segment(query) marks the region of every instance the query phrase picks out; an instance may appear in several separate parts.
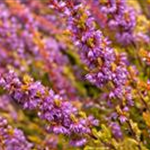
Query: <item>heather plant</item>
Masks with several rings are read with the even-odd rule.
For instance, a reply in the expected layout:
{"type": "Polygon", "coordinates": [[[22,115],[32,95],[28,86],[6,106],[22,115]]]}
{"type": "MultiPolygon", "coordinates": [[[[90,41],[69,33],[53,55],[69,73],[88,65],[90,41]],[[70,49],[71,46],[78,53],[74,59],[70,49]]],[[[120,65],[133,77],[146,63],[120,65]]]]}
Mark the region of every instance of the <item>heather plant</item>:
{"type": "Polygon", "coordinates": [[[150,39],[149,0],[142,1],[138,0],[133,1],[123,0],[19,0],[0,0],[0,150],[101,150],[146,150],[150,149],[150,83],[150,71],[149,67],[150,63],[150,39]]]}

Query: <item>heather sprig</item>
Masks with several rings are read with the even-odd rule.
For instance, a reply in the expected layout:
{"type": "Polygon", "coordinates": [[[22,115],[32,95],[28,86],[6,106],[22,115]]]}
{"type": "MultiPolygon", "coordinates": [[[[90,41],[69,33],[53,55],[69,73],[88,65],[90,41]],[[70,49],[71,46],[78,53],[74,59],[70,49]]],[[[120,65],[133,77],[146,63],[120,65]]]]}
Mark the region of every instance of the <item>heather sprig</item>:
{"type": "Polygon", "coordinates": [[[89,72],[86,76],[86,80],[87,79],[93,84],[100,88],[109,86],[108,95],[107,100],[108,98],[109,104],[108,102],[109,107],[114,107],[118,108],[119,119],[122,123],[123,122],[127,119],[126,112],[128,112],[128,107],[134,106],[133,105],[132,96],[131,92],[131,88],[128,84],[128,76],[129,74],[127,68],[127,60],[126,56],[122,52],[121,54],[117,52],[110,46],[111,42],[106,38],[105,38],[100,30],[96,29],[94,19],[91,14],[89,10],[84,7],[83,4],[73,6],[71,8],[64,4],[64,13],[65,13],[67,17],[68,29],[70,30],[73,41],[76,46],[78,46],[81,59],[87,66],[89,72]],[[118,106],[116,106],[110,101],[113,99],[118,99],[118,106]]]}
{"type": "Polygon", "coordinates": [[[47,130],[56,134],[62,134],[70,136],[74,134],[75,135],[79,136],[79,139],[83,140],[80,144],[76,144],[79,146],[86,143],[86,137],[84,141],[83,139],[80,137],[84,137],[85,134],[90,135],[91,131],[91,127],[98,124],[98,121],[96,120],[91,116],[83,118],[82,117],[78,118],[75,117],[79,115],[77,109],[68,101],[59,96],[59,95],[55,94],[53,90],[50,90],[44,86],[38,81],[34,82],[32,78],[31,78],[27,75],[25,75],[23,79],[19,79],[17,75],[12,70],[1,76],[0,84],[5,90],[9,91],[9,93],[15,101],[22,105],[24,109],[34,110],[38,110],[37,111],[38,116],[43,120],[46,120],[48,123],[47,130]]]}

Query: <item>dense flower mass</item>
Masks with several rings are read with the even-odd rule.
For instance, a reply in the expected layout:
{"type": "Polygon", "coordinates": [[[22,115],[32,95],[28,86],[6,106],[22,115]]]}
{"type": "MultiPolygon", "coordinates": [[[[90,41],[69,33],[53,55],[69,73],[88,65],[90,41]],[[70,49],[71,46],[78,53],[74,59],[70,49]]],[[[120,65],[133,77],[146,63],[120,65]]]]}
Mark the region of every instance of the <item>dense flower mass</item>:
{"type": "MultiPolygon", "coordinates": [[[[29,70],[31,65],[35,61],[40,61],[45,64],[45,67],[43,67],[50,76],[50,81],[55,83],[54,87],[56,91],[60,93],[61,95],[70,97],[75,99],[76,97],[75,95],[76,91],[75,87],[72,85],[64,74],[64,70],[67,65],[69,65],[68,62],[68,58],[63,55],[61,51],[63,51],[65,44],[56,41],[56,39],[52,38],[46,36],[42,38],[40,37],[43,31],[44,33],[46,29],[42,27],[42,29],[38,19],[36,15],[30,12],[30,9],[25,7],[19,3],[15,2],[17,6],[15,8],[11,2],[7,1],[5,5],[4,3],[0,3],[0,10],[4,13],[1,13],[0,18],[1,23],[0,28],[1,35],[0,38],[0,46],[2,50],[1,61],[0,59],[1,63],[0,66],[5,64],[6,59],[7,59],[7,63],[14,66],[14,67],[19,69],[23,72],[25,72],[29,70]],[[15,11],[18,7],[23,11],[20,13],[15,12],[15,11]],[[70,94],[67,94],[66,91],[69,91],[70,94]],[[9,6],[8,8],[7,4],[7,2],[9,6]],[[9,11],[9,7],[11,8],[9,11]]],[[[51,34],[51,31],[48,31],[48,34],[51,34]]]]}
{"type": "Polygon", "coordinates": [[[93,18],[92,17],[88,11],[82,12],[80,14],[81,9],[83,9],[82,6],[78,5],[80,6],[75,7],[69,15],[68,22],[69,28],[71,31],[73,35],[73,40],[78,47],[79,47],[80,51],[79,51],[81,58],[85,64],[89,67],[90,73],[85,77],[88,79],[94,84],[95,84],[99,87],[105,86],[103,85],[109,82],[108,81],[112,80],[116,86],[118,85],[125,84],[127,76],[126,66],[126,62],[124,62],[124,57],[122,62],[122,56],[120,55],[115,54],[114,50],[108,45],[110,45],[110,41],[106,38],[105,38],[100,30],[96,30],[94,26],[93,18]],[[79,14],[75,13],[79,10],[79,14]],[[98,69],[97,66],[101,66],[98,69]]]}
{"type": "Polygon", "coordinates": [[[134,40],[134,34],[133,34],[135,26],[136,26],[136,14],[134,9],[128,6],[127,7],[126,1],[120,0],[122,1],[109,1],[110,4],[109,4],[105,6],[101,5],[101,3],[99,4],[100,6],[100,11],[105,14],[108,19],[107,21],[108,23],[108,27],[112,30],[118,30],[118,31],[115,36],[116,36],[117,41],[126,45],[127,44],[132,43],[134,40]],[[108,5],[112,6],[110,7],[110,9],[108,5]],[[110,18],[109,16],[110,14],[110,18]]]}
{"type": "Polygon", "coordinates": [[[150,70],[150,37],[149,0],[142,1],[138,0],[132,1],[120,0],[39,0],[0,0],[0,150],[102,150],[146,150],[150,149],[150,70]]]}
{"type": "MultiPolygon", "coordinates": [[[[145,43],[149,42],[149,38],[145,32],[138,30],[136,31],[137,26],[138,22],[138,17],[142,16],[140,8],[139,10],[136,10],[136,8],[130,6],[126,0],[115,0],[117,1],[111,0],[107,0],[109,1],[92,1],[90,5],[93,6],[95,6],[98,10],[101,15],[102,13],[103,18],[105,18],[105,21],[103,22],[99,22],[100,26],[104,29],[104,28],[108,28],[109,32],[115,32],[113,33],[117,42],[121,44],[126,45],[132,44],[138,42],[144,41],[145,43]],[[141,41],[138,40],[140,39],[141,41]]],[[[98,17],[97,14],[93,15],[97,18],[98,17]]],[[[110,37],[109,33],[108,34],[110,37]]]]}
{"type": "Polygon", "coordinates": [[[3,149],[10,150],[31,150],[32,146],[32,144],[27,141],[22,131],[16,128],[14,129],[9,125],[8,124],[7,120],[5,118],[1,117],[0,118],[0,145],[2,149],[5,148],[3,149]]]}

